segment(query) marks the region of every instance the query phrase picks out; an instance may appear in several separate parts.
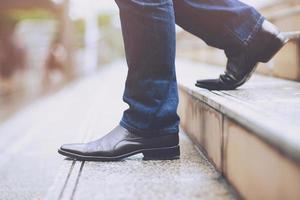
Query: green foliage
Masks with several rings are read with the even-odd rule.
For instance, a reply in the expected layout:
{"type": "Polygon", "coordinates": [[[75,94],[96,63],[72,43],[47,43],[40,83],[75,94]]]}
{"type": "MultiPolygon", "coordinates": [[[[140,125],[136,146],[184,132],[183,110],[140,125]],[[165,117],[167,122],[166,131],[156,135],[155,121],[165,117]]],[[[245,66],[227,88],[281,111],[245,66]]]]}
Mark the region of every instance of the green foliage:
{"type": "Polygon", "coordinates": [[[30,19],[47,20],[51,19],[55,19],[56,18],[54,14],[49,11],[48,11],[45,9],[40,9],[37,8],[33,9],[26,10],[20,9],[14,9],[7,12],[7,16],[17,21],[25,20],[30,19]]]}
{"type": "Polygon", "coordinates": [[[113,21],[116,16],[114,15],[116,14],[108,13],[100,13],[98,16],[98,24],[101,34],[101,38],[99,42],[100,47],[99,52],[100,60],[101,64],[104,64],[109,63],[124,56],[124,52],[123,41],[120,29],[114,26],[113,21]]]}
{"type": "Polygon", "coordinates": [[[112,19],[112,18],[111,14],[105,13],[101,13],[103,14],[98,15],[98,26],[101,27],[106,27],[111,25],[112,19]]]}
{"type": "Polygon", "coordinates": [[[83,19],[79,19],[74,21],[74,26],[76,30],[76,33],[77,31],[80,35],[84,35],[85,29],[85,23],[83,19]]]}
{"type": "Polygon", "coordinates": [[[76,20],[75,20],[73,24],[74,24],[75,32],[75,39],[76,47],[79,48],[84,48],[84,41],[85,27],[85,23],[83,19],[78,19],[76,20]]]}

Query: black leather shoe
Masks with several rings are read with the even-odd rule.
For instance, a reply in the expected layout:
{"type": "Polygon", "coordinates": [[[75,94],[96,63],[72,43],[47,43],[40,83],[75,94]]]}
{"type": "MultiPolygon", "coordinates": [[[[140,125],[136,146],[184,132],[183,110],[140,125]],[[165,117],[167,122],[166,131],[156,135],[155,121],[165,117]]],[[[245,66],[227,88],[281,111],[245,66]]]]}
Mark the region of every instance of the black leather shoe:
{"type": "Polygon", "coordinates": [[[227,55],[228,60],[225,73],[221,75],[218,79],[198,80],[196,84],[197,87],[204,88],[211,90],[232,90],[240,86],[246,82],[250,78],[256,67],[259,62],[267,62],[288,42],[290,38],[295,37],[293,34],[283,33],[278,30],[278,28],[266,20],[262,23],[262,27],[255,38],[251,42],[246,48],[238,50],[230,55],[227,55]]]}
{"type": "Polygon", "coordinates": [[[158,160],[173,159],[178,159],[180,155],[179,139],[178,134],[174,134],[149,137],[142,137],[127,131],[124,127],[118,126],[102,138],[88,143],[68,144],[62,145],[58,152],[63,155],[73,159],[89,161],[113,161],[118,160],[137,154],[141,153],[144,155],[144,159],[158,160]]]}

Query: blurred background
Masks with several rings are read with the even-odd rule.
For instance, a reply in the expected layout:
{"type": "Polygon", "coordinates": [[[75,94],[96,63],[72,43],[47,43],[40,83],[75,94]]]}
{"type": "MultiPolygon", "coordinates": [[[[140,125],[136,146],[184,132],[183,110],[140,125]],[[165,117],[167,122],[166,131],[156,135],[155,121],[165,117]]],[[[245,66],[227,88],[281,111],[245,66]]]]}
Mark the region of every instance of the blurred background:
{"type": "MultiPolygon", "coordinates": [[[[221,192],[208,184],[205,173],[212,175],[214,181],[223,184],[222,180],[201,166],[207,165],[199,159],[198,152],[191,153],[191,143],[185,143],[184,158],[172,165],[156,162],[152,166],[134,159],[112,165],[89,163],[69,162],[56,153],[56,149],[63,143],[88,141],[108,132],[118,121],[125,108],[121,99],[126,70],[123,43],[117,5],[113,0],[0,0],[0,199],[44,199],[45,194],[57,194],[61,197],[63,193],[74,195],[83,166],[82,185],[78,187],[78,195],[86,194],[95,199],[105,191],[109,194],[120,189],[127,194],[126,185],[133,186],[132,194],[144,193],[134,188],[140,183],[148,190],[149,183],[139,182],[145,179],[143,172],[136,176],[136,171],[144,169],[150,179],[156,183],[161,180],[172,184],[171,190],[176,195],[182,185],[189,189],[180,191],[186,194],[200,192],[199,198],[221,192]],[[113,179],[125,179],[115,189],[113,179]],[[138,181],[128,184],[132,177],[138,181]],[[166,171],[167,176],[162,176],[161,171],[166,171]],[[202,179],[204,186],[199,185],[202,179]]],[[[292,133],[299,133],[299,86],[295,83],[283,84],[280,80],[300,81],[300,41],[296,39],[287,44],[269,63],[259,65],[257,72],[268,76],[281,78],[276,81],[277,85],[264,88],[260,87],[260,94],[267,91],[261,99],[250,89],[231,91],[242,97],[249,97],[249,101],[238,100],[246,105],[255,98],[255,105],[264,105],[267,117],[273,120],[274,105],[278,106],[274,122],[289,121],[296,127],[282,124],[289,130],[293,129],[292,133]],[[278,97],[269,105],[269,98],[278,97]]],[[[299,194],[299,163],[291,165],[287,155],[277,162],[277,152],[276,148],[269,154],[260,148],[253,148],[252,138],[244,136],[240,136],[242,142],[232,142],[246,148],[250,145],[251,152],[247,150],[245,155],[233,150],[244,159],[232,158],[238,167],[242,163],[252,173],[231,173],[239,180],[245,181],[245,187],[249,194],[259,194],[258,188],[264,194],[279,194],[277,199],[288,199],[280,194],[289,194],[292,190],[299,194]],[[260,187],[266,183],[267,187],[260,187]]],[[[239,122],[235,125],[217,111],[204,104],[199,104],[198,98],[186,98],[187,111],[193,110],[186,115],[192,129],[200,132],[194,142],[203,141],[225,169],[225,164],[219,158],[229,152],[221,153],[221,148],[229,146],[226,137],[226,145],[221,145],[221,138],[226,124],[231,127],[238,127],[233,132],[241,132],[239,122]],[[213,137],[205,137],[206,133],[213,133],[213,137]]],[[[208,46],[201,40],[177,27],[177,59],[196,61],[193,65],[209,64],[206,69],[224,69],[227,59],[222,51],[208,46]]],[[[242,0],[256,8],[283,31],[291,31],[300,30],[300,0],[242,0]]],[[[292,152],[299,157],[299,138],[282,130],[282,141],[275,141],[285,147],[298,150],[292,152]]],[[[263,129],[271,139],[278,138],[277,132],[272,129],[263,129]]],[[[245,124],[253,119],[251,110],[245,124]]],[[[163,187],[159,188],[169,192],[169,185],[163,187]]],[[[188,74],[188,78],[193,73],[192,69],[188,74]]],[[[67,199],[69,198],[47,198],[51,199],[67,199]]],[[[266,120],[267,126],[271,122],[266,120]]],[[[258,140],[258,147],[262,141],[258,140]]]]}
{"type": "MultiPolygon", "coordinates": [[[[16,0],[2,0],[0,5],[0,121],[5,120],[21,107],[42,96],[57,90],[75,79],[91,74],[100,68],[114,61],[124,57],[124,53],[117,6],[110,0],[28,0],[24,1],[16,0]]],[[[267,0],[263,1],[255,0],[245,0],[245,2],[255,6],[268,18],[284,30],[296,30],[300,28],[300,0],[267,0]]],[[[226,59],[222,51],[209,47],[205,43],[179,28],[177,28],[177,57],[185,58],[217,65],[224,66],[226,59]]],[[[298,45],[293,44],[286,48],[287,53],[267,64],[259,67],[259,72],[294,80],[299,79],[299,60],[285,58],[288,53],[297,54],[298,45]],[[280,66],[285,66],[286,62],[290,66],[289,70],[280,68],[280,66]]]]}
{"type": "Polygon", "coordinates": [[[116,5],[111,1],[86,0],[88,1],[74,0],[28,0],[24,1],[14,0],[5,0],[0,2],[0,117],[0,121],[6,119],[19,109],[36,99],[59,89],[71,81],[92,73],[102,66],[122,57],[124,53],[118,15],[118,11],[116,5]]]}

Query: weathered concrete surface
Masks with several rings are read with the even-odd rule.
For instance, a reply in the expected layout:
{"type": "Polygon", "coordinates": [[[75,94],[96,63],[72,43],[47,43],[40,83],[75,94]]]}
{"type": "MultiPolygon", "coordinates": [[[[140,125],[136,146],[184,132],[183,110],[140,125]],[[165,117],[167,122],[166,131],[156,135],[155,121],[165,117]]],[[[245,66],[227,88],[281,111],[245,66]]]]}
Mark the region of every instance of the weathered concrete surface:
{"type": "Polygon", "coordinates": [[[213,109],[195,98],[191,97],[187,92],[182,91],[179,93],[180,97],[180,104],[178,112],[179,112],[181,119],[181,125],[183,129],[187,132],[194,142],[198,144],[200,148],[204,151],[207,157],[212,160],[218,170],[222,172],[222,153],[223,121],[223,117],[221,113],[213,109]]]}
{"type": "Polygon", "coordinates": [[[120,62],[111,67],[105,68],[97,74],[74,83],[56,94],[45,98],[28,107],[4,123],[0,127],[0,199],[119,199],[159,199],[163,197],[167,199],[216,199],[235,199],[234,195],[224,180],[204,158],[201,154],[196,151],[190,141],[182,134],[182,159],[174,161],[144,161],[138,156],[119,162],[103,163],[81,162],[66,160],[57,153],[57,148],[63,143],[87,141],[102,136],[117,124],[123,111],[126,107],[121,100],[126,72],[125,62],[120,62]]]}
{"type": "Polygon", "coordinates": [[[195,98],[205,103],[214,109],[233,119],[244,126],[269,143],[275,146],[280,151],[286,154],[296,160],[300,161],[300,87],[300,83],[281,79],[257,75],[253,76],[250,81],[236,90],[228,91],[210,91],[195,87],[194,84],[197,79],[216,78],[221,73],[223,73],[224,69],[208,65],[185,61],[177,61],[178,73],[178,78],[181,88],[195,98]]]}
{"type": "Polygon", "coordinates": [[[71,160],[66,160],[68,166],[72,165],[68,173],[63,168],[64,176],[58,175],[59,180],[54,183],[51,189],[48,193],[47,199],[236,199],[234,192],[227,184],[223,178],[196,148],[184,134],[181,134],[181,159],[170,161],[144,161],[140,154],[118,162],[81,162],[77,161],[74,165],[71,160]]]}
{"type": "Polygon", "coordinates": [[[230,182],[239,192],[244,199],[300,199],[300,161],[299,157],[300,147],[300,116],[299,97],[300,87],[299,83],[255,75],[250,81],[239,89],[231,91],[210,91],[194,87],[194,80],[217,77],[221,73],[221,69],[203,65],[197,66],[197,63],[180,61],[178,71],[180,87],[180,103],[179,110],[182,128],[192,137],[197,144],[215,164],[218,170],[224,174],[230,182]]]}
{"type": "Polygon", "coordinates": [[[256,137],[254,133],[249,131],[227,118],[225,118],[224,129],[224,149],[223,153],[224,157],[223,164],[223,172],[233,185],[235,185],[238,189],[241,195],[247,199],[270,199],[274,200],[289,199],[300,199],[300,165],[298,165],[287,157],[281,154],[271,146],[266,144],[265,142],[256,137]]]}

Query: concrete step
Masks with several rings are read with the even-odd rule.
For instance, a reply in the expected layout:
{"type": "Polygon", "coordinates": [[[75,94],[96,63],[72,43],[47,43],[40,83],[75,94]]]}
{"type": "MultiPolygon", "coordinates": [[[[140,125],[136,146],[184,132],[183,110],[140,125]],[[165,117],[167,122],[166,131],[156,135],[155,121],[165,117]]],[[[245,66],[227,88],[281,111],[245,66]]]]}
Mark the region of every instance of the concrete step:
{"type": "Polygon", "coordinates": [[[238,197],[232,188],[227,183],[221,174],[216,170],[183,133],[181,133],[181,148],[182,156],[180,160],[168,161],[143,161],[140,155],[117,162],[96,163],[92,162],[82,162],[65,159],[56,152],[58,148],[62,143],[83,142],[98,138],[105,134],[119,122],[122,112],[126,107],[122,101],[122,95],[126,73],[126,63],[123,61],[104,68],[99,73],[76,82],[57,93],[32,104],[0,125],[0,199],[48,199],[52,200],[61,199],[174,199],[237,199],[238,197]]]}
{"type": "Polygon", "coordinates": [[[179,111],[181,118],[181,124],[184,130],[213,163],[216,168],[225,175],[228,180],[237,190],[244,199],[300,199],[300,94],[300,83],[255,74],[252,79],[239,89],[231,91],[210,91],[198,88],[193,85],[197,79],[213,78],[217,77],[224,70],[219,67],[181,60],[177,62],[180,91],[180,104],[179,111]]]}
{"type": "Polygon", "coordinates": [[[232,188],[227,184],[225,180],[206,159],[204,155],[195,148],[190,140],[182,132],[180,136],[181,141],[180,143],[182,152],[180,160],[166,161],[144,161],[141,155],[134,156],[119,162],[82,162],[69,160],[65,160],[65,162],[48,192],[45,198],[49,200],[58,199],[158,199],[184,199],[188,200],[193,199],[237,199],[238,197],[232,188]]]}

